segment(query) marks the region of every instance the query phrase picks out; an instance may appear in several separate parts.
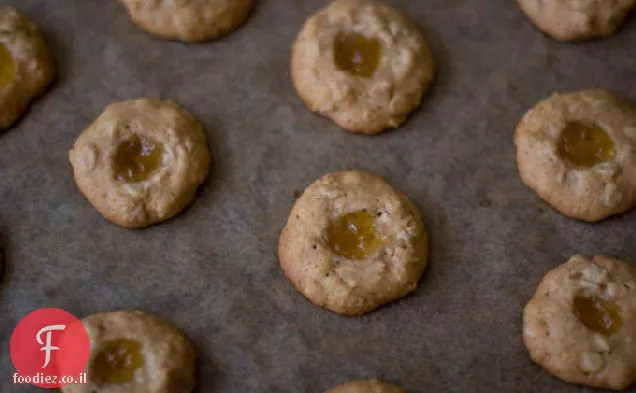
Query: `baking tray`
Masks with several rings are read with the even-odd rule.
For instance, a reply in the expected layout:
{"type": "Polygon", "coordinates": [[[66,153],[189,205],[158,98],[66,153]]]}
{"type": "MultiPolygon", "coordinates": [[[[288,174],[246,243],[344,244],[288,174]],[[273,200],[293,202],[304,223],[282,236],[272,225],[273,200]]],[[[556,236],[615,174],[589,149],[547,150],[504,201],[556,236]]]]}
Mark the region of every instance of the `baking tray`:
{"type": "Polygon", "coordinates": [[[400,384],[413,393],[436,392],[592,392],[554,379],[530,361],[521,339],[521,312],[543,274],[575,253],[604,254],[636,262],[634,212],[593,225],[569,220],[541,202],[518,178],[512,140],[515,125],[526,110],[554,91],[597,87],[611,90],[636,101],[636,20],[611,39],[571,45],[559,44],[539,33],[511,0],[431,1],[390,0],[421,26],[439,65],[436,81],[421,108],[402,128],[375,137],[347,134],[327,120],[309,112],[295,94],[289,74],[290,46],[307,16],[327,3],[321,0],[261,0],[246,25],[223,40],[194,46],[157,39],[136,28],[118,2],[90,0],[3,0],[19,8],[42,27],[57,62],[59,78],[14,128],[0,135],[0,239],[7,263],[0,287],[0,392],[39,392],[39,388],[12,385],[8,338],[21,317],[40,307],[60,307],[80,317],[96,312],[134,308],[164,316],[187,333],[198,351],[198,393],[319,392],[352,378],[379,377],[400,384]],[[276,253],[278,237],[298,191],[326,172],[348,168],[364,169],[386,177],[418,205],[431,238],[430,266],[414,294],[360,318],[341,317],[312,305],[295,290],[279,269],[276,253]],[[116,227],[99,216],[75,187],[67,155],[76,137],[113,101],[142,97],[174,99],[202,121],[214,159],[211,175],[191,207],[170,222],[134,232],[116,227]]]}

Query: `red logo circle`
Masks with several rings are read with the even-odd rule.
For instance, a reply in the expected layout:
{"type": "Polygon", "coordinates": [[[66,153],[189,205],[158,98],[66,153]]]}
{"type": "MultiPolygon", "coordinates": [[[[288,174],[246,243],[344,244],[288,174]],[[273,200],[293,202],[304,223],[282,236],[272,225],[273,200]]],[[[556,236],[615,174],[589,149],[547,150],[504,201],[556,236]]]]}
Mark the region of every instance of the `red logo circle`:
{"type": "Polygon", "coordinates": [[[82,323],[71,314],[63,310],[54,308],[45,308],[34,311],[21,320],[13,331],[10,342],[10,355],[14,366],[17,372],[12,377],[14,384],[29,384],[44,388],[58,388],[65,385],[75,383],[86,383],[86,375],[85,371],[90,355],[90,340],[87,332],[82,323]]]}

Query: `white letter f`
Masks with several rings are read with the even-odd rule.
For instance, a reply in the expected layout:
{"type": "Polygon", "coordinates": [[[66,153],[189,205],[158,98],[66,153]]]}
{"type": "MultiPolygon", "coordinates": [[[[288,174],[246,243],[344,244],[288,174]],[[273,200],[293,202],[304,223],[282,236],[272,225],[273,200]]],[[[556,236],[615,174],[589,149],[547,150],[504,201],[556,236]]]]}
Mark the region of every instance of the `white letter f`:
{"type": "Polygon", "coordinates": [[[45,368],[49,364],[51,352],[53,350],[59,350],[60,347],[52,346],[51,339],[52,332],[50,331],[57,330],[65,330],[66,325],[50,325],[44,327],[37,332],[36,337],[36,341],[41,345],[45,345],[39,350],[46,351],[45,356],[45,362],[42,368],[45,368]],[[41,337],[42,333],[46,333],[46,344],[43,342],[41,337]]]}

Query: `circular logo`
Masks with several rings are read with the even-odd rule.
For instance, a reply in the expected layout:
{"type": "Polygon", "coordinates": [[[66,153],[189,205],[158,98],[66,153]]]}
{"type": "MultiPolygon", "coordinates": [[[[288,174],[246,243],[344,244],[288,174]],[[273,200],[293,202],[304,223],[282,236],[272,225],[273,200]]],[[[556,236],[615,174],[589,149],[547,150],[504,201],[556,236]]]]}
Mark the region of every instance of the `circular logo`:
{"type": "Polygon", "coordinates": [[[71,314],[63,310],[54,308],[45,308],[34,311],[21,320],[13,331],[10,342],[10,355],[14,366],[17,372],[12,377],[14,384],[29,384],[44,388],[57,388],[68,384],[79,383],[86,383],[85,369],[90,355],[90,340],[87,332],[82,323],[71,314]]]}

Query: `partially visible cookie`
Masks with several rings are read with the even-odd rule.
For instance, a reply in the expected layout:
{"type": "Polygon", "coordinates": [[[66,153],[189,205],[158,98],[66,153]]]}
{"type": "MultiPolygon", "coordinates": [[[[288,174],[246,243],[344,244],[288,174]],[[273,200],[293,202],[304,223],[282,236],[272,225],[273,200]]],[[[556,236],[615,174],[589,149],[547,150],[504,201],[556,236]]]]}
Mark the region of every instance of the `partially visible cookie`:
{"type": "Polygon", "coordinates": [[[327,174],[308,187],[294,205],[287,223],[280,236],[279,247],[280,264],[285,274],[300,292],[315,304],[342,315],[359,315],[369,312],[414,290],[427,265],[427,236],[419,213],[413,204],[400,192],[380,177],[362,171],[344,171],[327,174]]]}
{"type": "Polygon", "coordinates": [[[126,8],[133,22],[147,32],[166,39],[177,40],[190,43],[194,43],[214,40],[228,34],[243,24],[251,12],[254,5],[254,0],[119,0],[126,8]]]}
{"type": "Polygon", "coordinates": [[[189,393],[195,385],[195,351],[187,338],[167,321],[156,316],[140,312],[121,311],[93,314],[81,320],[89,335],[91,346],[89,362],[86,368],[86,383],[65,385],[61,389],[62,393],[119,393],[124,392],[147,393],[189,393]]]}
{"type": "Polygon", "coordinates": [[[6,129],[13,125],[25,112],[33,99],[43,94],[54,78],[55,72],[55,64],[42,34],[38,27],[30,21],[18,10],[10,6],[0,4],[0,129],[6,129]]]}
{"type": "Polygon", "coordinates": [[[636,6],[636,0],[517,0],[518,4],[538,28],[555,39],[564,42],[606,37],[615,33],[623,23],[627,16],[636,6]]]}
{"type": "Polygon", "coordinates": [[[595,256],[591,260],[575,254],[568,262],[549,271],[540,283],[534,296],[525,307],[523,318],[523,337],[531,359],[553,375],[567,382],[609,389],[624,389],[636,382],[636,267],[622,261],[602,256],[595,256]]]}
{"type": "Polygon", "coordinates": [[[405,391],[394,385],[375,379],[371,379],[367,380],[360,380],[348,382],[334,387],[324,393],[405,393],[405,391]]]}
{"type": "Polygon", "coordinates": [[[172,217],[185,208],[193,199],[197,189],[207,176],[210,164],[210,156],[201,124],[191,115],[172,101],[140,99],[113,103],[80,135],[69,155],[77,186],[90,202],[105,218],[122,227],[139,228],[151,225],[172,217]]]}
{"type": "Polygon", "coordinates": [[[600,90],[585,90],[576,92],[556,94],[540,102],[523,116],[515,132],[516,156],[519,172],[523,181],[543,199],[563,214],[576,219],[593,222],[601,220],[609,216],[626,212],[636,206],[636,108],[614,94],[600,90]]]}
{"type": "Polygon", "coordinates": [[[411,112],[420,105],[423,96],[432,82],[435,68],[431,53],[418,28],[404,15],[381,0],[337,0],[309,18],[306,22],[293,46],[291,68],[294,85],[300,97],[311,110],[327,117],[346,130],[370,134],[378,133],[387,128],[395,128],[402,124],[411,112]]]}

